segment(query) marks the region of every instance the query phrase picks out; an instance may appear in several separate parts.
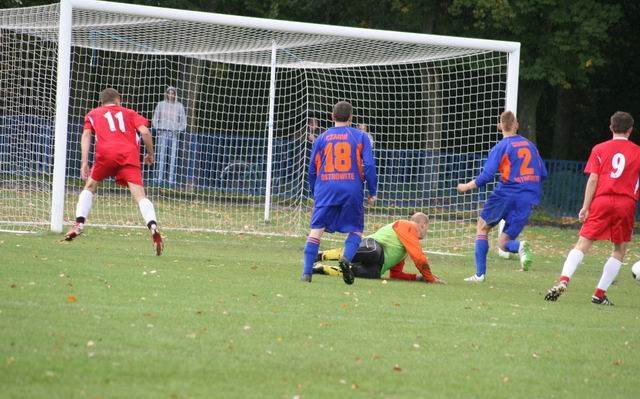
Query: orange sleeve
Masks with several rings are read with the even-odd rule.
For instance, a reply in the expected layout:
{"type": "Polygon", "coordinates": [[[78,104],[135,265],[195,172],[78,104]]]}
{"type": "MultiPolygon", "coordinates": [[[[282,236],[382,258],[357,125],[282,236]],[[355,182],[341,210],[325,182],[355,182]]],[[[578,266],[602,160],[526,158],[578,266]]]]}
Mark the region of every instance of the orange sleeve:
{"type": "Polygon", "coordinates": [[[418,232],[412,222],[400,220],[394,223],[393,227],[399,239],[405,248],[407,252],[417,267],[427,264],[427,259],[422,249],[418,236],[418,232]]]}
{"type": "Polygon", "coordinates": [[[405,273],[403,270],[405,264],[404,259],[390,269],[390,278],[394,279],[407,280],[416,280],[416,274],[409,273],[405,273]]]}
{"type": "Polygon", "coordinates": [[[414,224],[409,221],[399,220],[393,226],[395,232],[419,271],[427,282],[433,282],[437,279],[431,272],[429,264],[420,244],[418,232],[414,224]]]}

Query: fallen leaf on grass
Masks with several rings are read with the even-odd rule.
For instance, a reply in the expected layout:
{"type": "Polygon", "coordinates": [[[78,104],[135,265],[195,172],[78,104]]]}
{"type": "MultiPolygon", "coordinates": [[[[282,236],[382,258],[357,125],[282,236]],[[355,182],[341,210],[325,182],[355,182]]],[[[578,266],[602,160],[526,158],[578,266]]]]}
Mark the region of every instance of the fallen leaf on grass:
{"type": "Polygon", "coordinates": [[[15,288],[18,286],[14,283],[10,285],[10,288],[15,288]]]}
{"type": "Polygon", "coordinates": [[[401,367],[397,364],[395,366],[394,364],[393,371],[397,372],[401,372],[402,371],[401,367]]]}
{"type": "Polygon", "coordinates": [[[540,358],[539,354],[535,353],[533,353],[532,356],[533,358],[538,359],[540,358]]]}
{"type": "Polygon", "coordinates": [[[616,359],[613,363],[613,365],[619,366],[623,364],[625,362],[621,359],[616,359]]]}
{"type": "Polygon", "coordinates": [[[77,301],[77,297],[74,295],[70,295],[67,297],[67,301],[71,303],[73,303],[77,301]]]}

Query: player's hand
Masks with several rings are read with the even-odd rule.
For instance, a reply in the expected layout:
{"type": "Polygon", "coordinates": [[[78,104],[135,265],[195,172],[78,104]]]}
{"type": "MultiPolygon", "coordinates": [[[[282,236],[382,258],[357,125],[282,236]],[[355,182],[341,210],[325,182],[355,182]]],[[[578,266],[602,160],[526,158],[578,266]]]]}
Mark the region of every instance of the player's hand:
{"type": "Polygon", "coordinates": [[[83,164],[80,169],[80,176],[82,180],[87,180],[89,176],[90,172],[90,168],[89,168],[88,164],[83,164]]]}
{"type": "Polygon", "coordinates": [[[377,198],[376,196],[369,196],[368,201],[368,203],[370,206],[374,204],[377,198]]]}
{"type": "Polygon", "coordinates": [[[588,208],[582,208],[579,212],[578,216],[580,221],[585,221],[587,218],[589,214],[589,212],[588,208]]]}
{"type": "Polygon", "coordinates": [[[464,192],[468,191],[467,184],[463,183],[461,183],[457,185],[457,189],[459,193],[466,193],[464,192]]]}
{"type": "Polygon", "coordinates": [[[434,276],[435,280],[430,283],[437,284],[441,284],[446,285],[447,283],[443,280],[437,276],[435,274],[434,276]]]}
{"type": "Polygon", "coordinates": [[[151,154],[146,154],[144,158],[144,162],[145,164],[150,165],[154,163],[154,156],[151,154]]]}

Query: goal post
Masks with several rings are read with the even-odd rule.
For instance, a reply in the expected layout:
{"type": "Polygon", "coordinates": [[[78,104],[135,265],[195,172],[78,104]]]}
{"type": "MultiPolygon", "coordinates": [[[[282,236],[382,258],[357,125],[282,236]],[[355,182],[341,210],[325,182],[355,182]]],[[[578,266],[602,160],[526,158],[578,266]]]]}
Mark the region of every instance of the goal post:
{"type": "Polygon", "coordinates": [[[70,87],[71,57],[72,29],[73,24],[72,13],[72,3],[64,0],[60,3],[59,22],[56,92],[54,153],[53,175],[51,189],[51,216],[50,227],[52,232],[60,233],[63,229],[66,180],[68,115],[70,87]]]}
{"type": "MultiPolygon", "coordinates": [[[[0,11],[0,28],[4,36],[0,72],[9,82],[7,116],[0,118],[0,221],[0,228],[41,229],[45,226],[58,233],[72,220],[76,197],[82,185],[78,174],[82,117],[97,104],[98,92],[109,85],[122,92],[124,104],[152,120],[157,159],[156,165],[144,168],[143,175],[148,196],[157,204],[159,220],[164,228],[273,234],[302,235],[306,229],[312,204],[305,179],[312,138],[331,125],[329,114],[335,101],[348,100],[354,104],[354,122],[371,132],[379,173],[379,204],[367,210],[367,231],[420,209],[432,218],[429,248],[459,252],[469,243],[471,226],[486,192],[458,195],[454,184],[474,176],[491,145],[498,141],[497,117],[504,108],[516,112],[520,44],[513,42],[397,32],[255,18],[90,0],[62,0],[60,4],[0,11]],[[174,101],[165,96],[169,85],[185,110],[186,128],[167,129],[154,118],[160,101],[174,101]],[[32,148],[38,163],[15,164],[24,148],[32,148]]],[[[93,225],[133,227],[142,225],[127,192],[108,180],[101,189],[88,222],[93,225]]]]}

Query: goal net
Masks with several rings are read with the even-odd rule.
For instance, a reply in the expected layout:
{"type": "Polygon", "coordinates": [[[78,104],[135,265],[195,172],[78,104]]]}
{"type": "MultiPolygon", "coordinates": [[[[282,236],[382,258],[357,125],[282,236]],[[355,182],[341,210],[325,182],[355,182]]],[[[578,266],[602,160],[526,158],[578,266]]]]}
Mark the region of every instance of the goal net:
{"type": "MultiPolygon", "coordinates": [[[[81,132],[84,115],[98,104],[98,93],[109,86],[122,93],[124,103],[152,121],[157,163],[142,170],[147,193],[155,204],[162,228],[299,235],[306,231],[312,205],[306,179],[312,140],[331,125],[330,112],[336,101],[349,100],[354,105],[354,122],[370,132],[379,174],[379,202],[367,210],[367,232],[419,209],[430,216],[429,249],[459,251],[471,240],[470,230],[486,191],[463,195],[456,193],[455,185],[476,175],[490,146],[499,139],[496,127],[499,112],[516,107],[519,44],[515,43],[379,31],[210,14],[104,2],[65,0],[59,5],[0,10],[0,106],[0,229],[59,229],[74,218],[75,202],[83,184],[79,177],[81,132]]],[[[108,179],[101,187],[88,220],[89,225],[142,226],[141,218],[127,191],[108,179]]]]}

